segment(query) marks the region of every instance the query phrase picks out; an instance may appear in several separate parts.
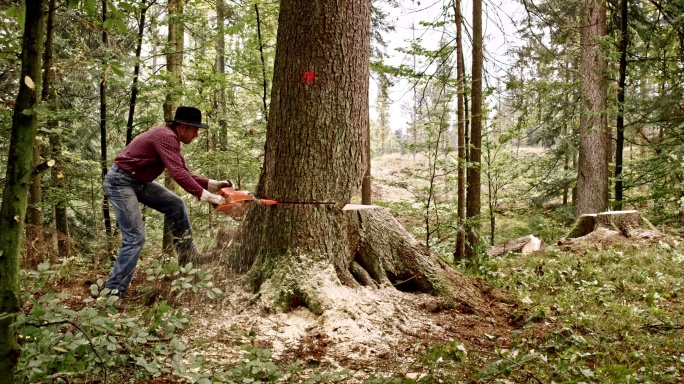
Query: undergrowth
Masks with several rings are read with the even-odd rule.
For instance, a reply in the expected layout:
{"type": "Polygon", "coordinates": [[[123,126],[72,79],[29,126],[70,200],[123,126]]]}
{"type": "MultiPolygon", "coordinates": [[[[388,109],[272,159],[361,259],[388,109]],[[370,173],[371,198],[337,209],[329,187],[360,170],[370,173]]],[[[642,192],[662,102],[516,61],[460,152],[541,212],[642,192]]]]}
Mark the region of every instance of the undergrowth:
{"type": "Polygon", "coordinates": [[[526,363],[523,370],[510,373],[509,381],[527,381],[533,377],[538,382],[634,383],[653,382],[681,382],[684,369],[684,345],[681,340],[684,329],[684,308],[682,304],[684,267],[684,254],[664,244],[646,249],[616,244],[611,249],[587,250],[581,254],[565,253],[552,248],[526,256],[501,258],[489,261],[485,266],[487,279],[501,289],[514,294],[529,305],[528,310],[519,314],[523,327],[513,335],[513,350],[520,354],[534,354],[538,357],[526,363]]]}

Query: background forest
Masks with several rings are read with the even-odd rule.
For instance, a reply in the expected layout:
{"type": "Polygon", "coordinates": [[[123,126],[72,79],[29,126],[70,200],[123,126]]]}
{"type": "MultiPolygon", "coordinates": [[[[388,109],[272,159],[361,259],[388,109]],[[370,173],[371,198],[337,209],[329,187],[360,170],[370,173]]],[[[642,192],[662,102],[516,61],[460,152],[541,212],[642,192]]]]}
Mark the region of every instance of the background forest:
{"type": "MultiPolygon", "coordinates": [[[[100,184],[114,157],[133,137],[165,121],[179,104],[199,107],[210,127],[183,150],[190,171],[218,180],[231,179],[242,189],[254,191],[260,178],[269,112],[278,21],[278,1],[49,0],[44,45],[33,164],[56,161],[31,184],[21,256],[24,322],[20,343],[24,347],[18,368],[18,382],[98,382],[109,373],[111,382],[184,382],[263,380],[326,382],[473,382],[681,382],[684,350],[677,342],[684,324],[680,296],[684,259],[676,239],[647,247],[619,245],[590,251],[568,252],[554,247],[586,209],[590,188],[579,185],[578,176],[599,168],[604,170],[598,204],[604,210],[637,210],[662,232],[675,239],[681,234],[684,209],[684,0],[521,1],[514,4],[484,2],[483,87],[473,93],[474,37],[473,4],[456,0],[426,4],[412,1],[373,0],[371,19],[371,203],[388,208],[410,233],[444,261],[521,299],[528,307],[515,320],[536,332],[501,338],[501,345],[483,352],[451,339],[426,342],[411,365],[355,367],[362,376],[322,364],[310,352],[278,360],[250,334],[244,335],[244,361],[217,370],[208,360],[189,358],[175,335],[191,325],[187,311],[178,311],[184,294],[200,302],[225,294],[213,284],[214,273],[169,262],[161,214],[145,208],[147,240],[139,270],[143,311],[120,317],[109,301],[97,299],[121,240],[100,184]],[[581,65],[585,5],[605,15],[605,29],[598,37],[600,55],[593,66],[581,65]],[[550,247],[530,258],[490,258],[485,251],[491,247],[532,233],[550,247]],[[597,125],[584,125],[584,81],[597,73],[601,76],[597,125]],[[396,14],[429,14],[414,25],[410,38],[395,37],[396,14]],[[74,309],[63,287],[85,287],[93,294],[85,307],[74,309]],[[598,137],[602,140],[599,159],[580,152],[598,137]],[[483,113],[473,111],[478,100],[483,113]]],[[[10,137],[15,99],[20,86],[22,36],[27,13],[24,3],[11,0],[0,5],[0,137],[10,137]]],[[[239,223],[178,190],[186,201],[194,231],[203,249],[213,247],[223,231],[232,231],[239,223]]],[[[0,176],[7,173],[10,141],[0,140],[0,176]]],[[[368,202],[360,189],[352,202],[368,202]]],[[[486,336],[494,345],[501,336],[486,336]]]]}

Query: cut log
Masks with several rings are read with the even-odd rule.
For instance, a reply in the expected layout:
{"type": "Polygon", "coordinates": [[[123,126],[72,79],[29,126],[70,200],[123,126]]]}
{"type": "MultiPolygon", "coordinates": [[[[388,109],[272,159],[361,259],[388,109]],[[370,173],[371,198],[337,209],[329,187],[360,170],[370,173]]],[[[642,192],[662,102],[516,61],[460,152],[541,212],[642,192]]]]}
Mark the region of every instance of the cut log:
{"type": "Polygon", "coordinates": [[[543,242],[541,239],[537,238],[533,235],[528,235],[491,248],[487,252],[488,255],[492,257],[498,257],[503,256],[510,252],[525,255],[540,249],[543,242]]]}

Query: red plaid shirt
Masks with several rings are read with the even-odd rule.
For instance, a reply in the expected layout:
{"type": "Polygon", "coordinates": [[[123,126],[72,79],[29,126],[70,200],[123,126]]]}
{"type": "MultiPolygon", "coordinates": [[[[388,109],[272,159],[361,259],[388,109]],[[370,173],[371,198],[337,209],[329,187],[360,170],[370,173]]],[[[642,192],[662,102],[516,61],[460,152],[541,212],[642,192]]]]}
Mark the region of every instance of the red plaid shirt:
{"type": "Polygon", "coordinates": [[[114,160],[115,164],[126,171],[133,173],[142,181],[151,182],[155,179],[167,168],[172,178],[187,192],[199,198],[203,190],[208,188],[208,179],[194,174],[187,169],[184,158],[181,153],[180,142],[176,132],[168,126],[160,126],[151,129],[137,137],[126,146],[114,160]]]}

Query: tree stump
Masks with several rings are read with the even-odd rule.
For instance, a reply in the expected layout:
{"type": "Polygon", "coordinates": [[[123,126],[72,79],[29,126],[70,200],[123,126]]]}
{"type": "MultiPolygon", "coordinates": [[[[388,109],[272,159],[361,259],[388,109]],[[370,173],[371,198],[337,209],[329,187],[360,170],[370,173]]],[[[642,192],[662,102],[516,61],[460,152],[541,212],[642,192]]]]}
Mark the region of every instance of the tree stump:
{"type": "Polygon", "coordinates": [[[608,246],[621,242],[627,241],[642,242],[655,242],[664,241],[669,243],[673,242],[659,231],[646,219],[641,216],[637,210],[629,210],[627,211],[611,211],[594,214],[586,214],[581,216],[565,238],[559,241],[558,245],[563,249],[572,250],[576,245],[583,244],[605,245],[608,246]]]}
{"type": "Polygon", "coordinates": [[[543,241],[533,235],[528,235],[491,248],[486,253],[491,257],[498,257],[506,255],[509,252],[525,255],[540,249],[543,241]]]}

